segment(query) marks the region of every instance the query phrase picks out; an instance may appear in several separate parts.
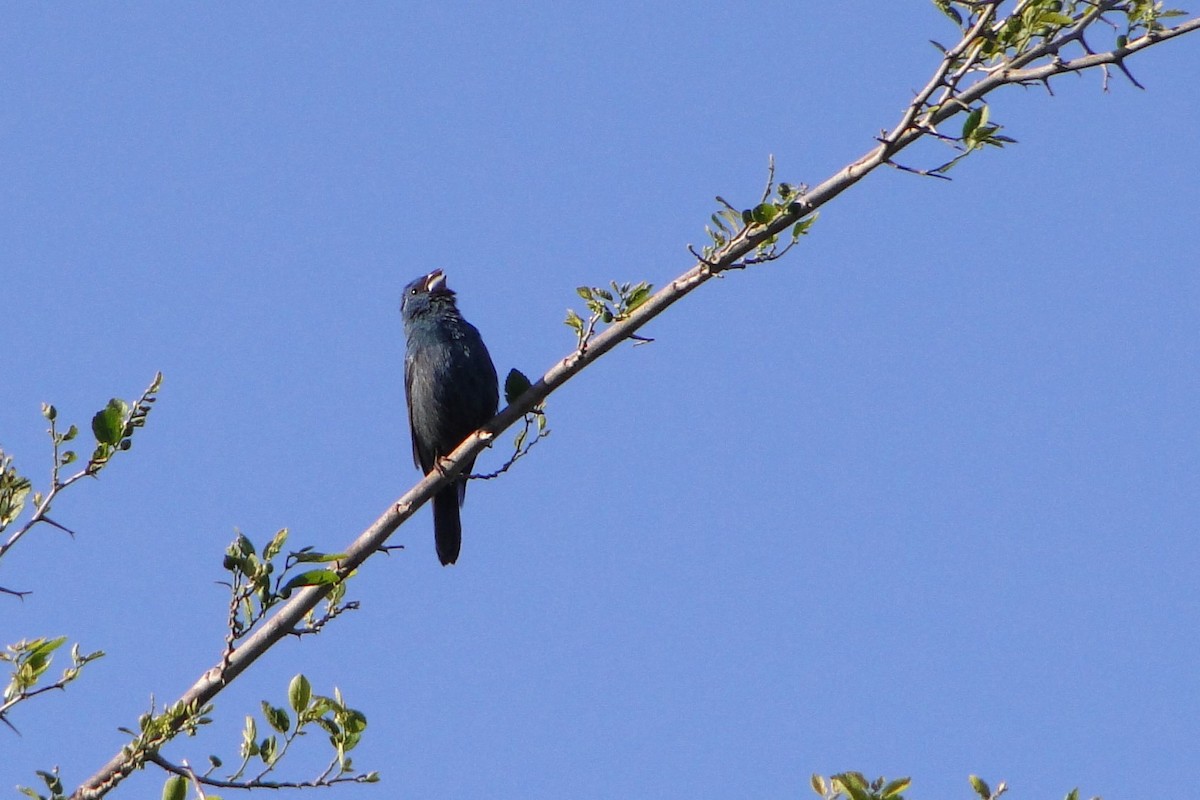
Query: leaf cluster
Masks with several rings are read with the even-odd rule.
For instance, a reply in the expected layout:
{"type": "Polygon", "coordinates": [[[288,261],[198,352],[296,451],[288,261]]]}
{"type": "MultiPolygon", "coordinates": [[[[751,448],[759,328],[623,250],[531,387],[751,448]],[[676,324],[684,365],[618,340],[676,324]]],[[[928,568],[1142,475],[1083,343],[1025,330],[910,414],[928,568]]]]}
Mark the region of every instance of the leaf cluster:
{"type": "MultiPolygon", "coordinates": [[[[160,714],[155,713],[155,703],[152,697],[150,710],[139,716],[137,731],[121,727],[120,731],[134,737],[120,750],[124,765],[122,777],[142,767],[147,761],[157,758],[158,749],[168,741],[181,733],[194,736],[200,726],[208,724],[211,720],[207,715],[211,710],[211,705],[178,702],[168,707],[160,714]]],[[[51,793],[47,798],[30,787],[19,787],[22,793],[35,800],[66,800],[57,767],[52,772],[37,771],[51,793]]]]}
{"type": "Polygon", "coordinates": [[[0,449],[0,533],[18,517],[23,509],[27,497],[31,489],[31,481],[18,473],[13,465],[12,457],[0,449]]]}
{"type": "Polygon", "coordinates": [[[37,770],[36,774],[44,783],[49,795],[43,795],[31,787],[19,787],[20,793],[34,800],[67,800],[67,796],[57,767],[50,771],[37,770]]]}
{"type": "Polygon", "coordinates": [[[825,800],[904,800],[903,792],[909,788],[912,779],[906,777],[890,780],[881,777],[869,782],[862,773],[850,771],[833,775],[827,778],[815,773],[811,777],[810,784],[814,792],[825,800]]]}
{"type": "Polygon", "coordinates": [[[653,286],[643,281],[635,284],[627,282],[619,284],[615,281],[610,281],[610,288],[582,286],[577,287],[576,292],[584,301],[590,315],[586,321],[573,309],[568,309],[565,324],[574,330],[577,336],[579,350],[584,350],[599,323],[608,324],[626,319],[636,309],[652,296],[653,286]]]}
{"type": "Polygon", "coordinates": [[[6,711],[19,702],[39,694],[57,689],[62,689],[77,678],[85,665],[104,656],[103,650],[84,654],[76,643],[71,649],[71,666],[64,669],[60,678],[52,683],[39,687],[38,685],[51,665],[54,653],[68,640],[66,636],[49,639],[43,637],[7,645],[0,655],[0,662],[9,664],[11,670],[9,682],[5,688],[0,706],[0,719],[4,719],[6,711]]]}
{"type": "MultiPolygon", "coordinates": [[[[128,450],[132,445],[132,436],[137,428],[143,427],[161,386],[162,374],[157,372],[149,387],[131,404],[119,398],[113,398],[93,416],[92,424],[95,446],[91,456],[82,470],[64,479],[60,473],[60,469],[77,461],[76,451],[63,448],[78,438],[79,428],[72,423],[65,432],[58,429],[58,410],[53,404],[42,404],[42,415],[48,421],[52,447],[52,461],[50,487],[44,492],[32,492],[33,515],[0,545],[0,557],[4,556],[20,539],[38,524],[45,523],[70,533],[69,529],[49,518],[52,502],[60,492],[85,477],[94,477],[107,465],[116,452],[128,450]]],[[[16,521],[24,510],[32,488],[31,481],[15,471],[11,457],[0,451],[0,533],[16,521]]]]}
{"type": "MultiPolygon", "coordinates": [[[[1060,34],[1066,28],[1078,25],[1090,16],[1103,17],[1115,34],[1117,46],[1123,46],[1129,39],[1166,30],[1161,20],[1187,15],[1185,11],[1167,8],[1162,0],[1115,0],[1102,4],[1089,0],[1021,0],[1007,16],[980,31],[982,45],[981,54],[992,63],[1013,58],[1027,52],[1033,47],[1060,34]],[[1113,15],[1123,17],[1123,24],[1112,22],[1113,15]]],[[[958,26],[961,32],[968,33],[984,14],[995,15],[994,7],[1000,2],[978,2],[974,0],[933,0],[934,5],[958,26]]]]}
{"type": "MultiPolygon", "coordinates": [[[[1116,65],[1136,87],[1140,85],[1123,63],[1122,52],[1132,40],[1166,31],[1162,19],[1184,15],[1182,11],[1165,8],[1159,0],[1107,0],[1101,3],[1090,0],[1018,0],[1010,5],[1000,0],[933,0],[934,5],[956,24],[962,39],[951,48],[932,41],[944,57],[933,83],[917,95],[902,125],[881,141],[893,148],[901,138],[930,134],[955,148],[960,154],[939,166],[923,170],[901,165],[888,158],[888,165],[921,175],[946,178],[946,172],[964,158],[988,145],[1000,147],[1016,141],[999,133],[1001,126],[988,121],[989,108],[978,100],[983,93],[974,91],[982,82],[995,82],[999,76],[1020,85],[1041,84],[1050,91],[1050,76],[1079,68],[1066,66],[1065,54],[1072,46],[1088,57],[1097,53],[1088,40],[1098,28],[1109,31],[1116,65]],[[967,116],[960,135],[952,136],[938,131],[938,124],[965,110],[967,116]],[[1037,63],[1051,68],[1043,71],[1024,71],[1037,63]]],[[[1101,65],[1105,89],[1109,78],[1108,65],[1101,65]]]]}
{"type": "MultiPolygon", "coordinates": [[[[144,426],[162,384],[162,373],[157,373],[153,381],[141,396],[132,405],[119,398],[112,398],[106,406],[93,416],[91,425],[96,444],[85,471],[90,475],[98,473],[107,463],[115,452],[128,450],[132,445],[132,438],[136,429],[144,426]]],[[[77,429],[72,425],[68,432],[73,437],[77,429]]],[[[73,458],[74,454],[69,452],[63,455],[73,458]]],[[[52,413],[55,409],[50,405],[49,409],[52,413]]],[[[71,462],[64,460],[64,464],[71,462]]]]}
{"type": "Polygon", "coordinates": [[[227,647],[229,651],[261,621],[273,607],[289,598],[295,589],[306,586],[329,586],[323,614],[319,617],[311,613],[304,628],[296,630],[297,635],[314,632],[340,613],[357,608],[357,603],[344,603],[345,577],[335,568],[324,567],[308,569],[307,565],[332,563],[344,558],[344,553],[322,553],[309,546],[289,553],[277,571],[277,559],[281,555],[289,534],[286,528],[278,531],[259,553],[251,540],[240,531],[227,549],[221,565],[230,573],[230,579],[226,584],[230,589],[227,647]]]}
{"type": "MultiPolygon", "coordinates": [[[[259,740],[255,718],[247,715],[240,748],[241,766],[230,777],[231,782],[241,779],[252,759],[258,758],[265,768],[252,780],[259,781],[277,765],[294,741],[313,727],[323,730],[334,753],[331,763],[315,781],[318,785],[333,776],[341,777],[353,771],[353,765],[348,753],[358,745],[367,726],[367,720],[362,712],[347,706],[340,691],[335,688],[332,696],[314,695],[309,680],[301,673],[291,680],[288,689],[288,703],[294,719],[286,708],[262,701],[263,717],[272,733],[259,740]]],[[[378,780],[378,773],[371,772],[363,780],[368,783],[378,780]]],[[[220,767],[220,760],[210,756],[210,763],[220,767]]]]}
{"type": "MultiPolygon", "coordinates": [[[[113,453],[130,449],[134,429],[143,427],[161,386],[162,374],[157,372],[150,385],[133,404],[113,397],[93,418],[93,432],[97,440],[92,455],[83,469],[63,479],[61,469],[77,461],[76,451],[64,448],[78,438],[79,430],[73,423],[64,432],[58,428],[58,410],[51,404],[42,404],[42,415],[48,422],[52,448],[52,459],[50,485],[46,491],[33,491],[32,482],[14,468],[12,457],[0,450],[0,533],[16,522],[32,499],[32,512],[27,520],[0,543],[0,559],[41,523],[74,534],[71,530],[50,517],[51,506],[60,493],[85,477],[94,477],[109,463],[113,453]]],[[[66,642],[66,637],[37,637],[7,645],[0,655],[0,662],[11,664],[11,676],[0,705],[0,720],[13,727],[6,714],[17,704],[36,696],[57,689],[63,689],[77,678],[85,665],[103,656],[102,650],[83,654],[76,643],[71,649],[72,663],[56,681],[41,685],[55,652],[66,642]]],[[[22,597],[28,593],[0,586],[0,593],[22,597]]]]}
{"type": "MultiPolygon", "coordinates": [[[[849,771],[833,775],[827,778],[818,774],[812,774],[810,782],[811,788],[823,800],[905,800],[903,793],[911,787],[911,779],[907,777],[888,780],[882,776],[870,781],[860,772],[849,771]]],[[[1008,789],[1006,782],[1000,782],[993,791],[986,781],[976,775],[969,775],[969,783],[979,800],[998,800],[1008,789]]],[[[1065,800],[1079,800],[1079,792],[1077,787],[1066,795],[1065,800]]]]}
{"type": "Polygon", "coordinates": [[[753,243],[753,253],[730,264],[722,269],[742,269],[753,264],[777,260],[787,253],[814,225],[819,215],[815,212],[804,217],[804,195],[807,191],[807,186],[774,181],[775,167],[773,157],[769,163],[768,177],[760,201],[752,207],[740,210],[718,195],[716,200],[722,207],[710,216],[711,225],[706,225],[705,230],[710,242],[699,253],[690,248],[693,255],[711,267],[721,261],[722,255],[731,246],[746,242],[753,243]],[[784,217],[796,218],[791,224],[790,240],[781,250],[779,246],[779,232],[771,229],[784,217]]]}
{"type": "Polygon", "coordinates": [[[942,178],[954,166],[974,152],[988,146],[1001,148],[1008,144],[1016,143],[1015,139],[1005,135],[1000,135],[1001,125],[989,122],[990,108],[987,104],[979,104],[970,110],[962,126],[961,135],[952,142],[960,154],[923,174],[942,178]]]}
{"type": "Polygon", "coordinates": [[[177,765],[156,756],[154,762],[172,774],[164,783],[163,798],[184,797],[189,781],[206,800],[216,800],[215,796],[204,793],[204,787],[243,789],[268,788],[272,789],[321,787],[345,782],[374,783],[379,780],[378,772],[356,773],[349,753],[359,744],[367,726],[366,715],[346,704],[340,691],[335,688],[332,696],[314,695],[308,677],[298,674],[289,682],[287,708],[262,701],[262,727],[271,731],[260,737],[260,723],[253,715],[247,715],[242,732],[238,767],[225,778],[214,778],[213,774],[224,766],[222,759],[215,755],[208,756],[209,767],[204,773],[197,773],[184,764],[177,765]],[[331,759],[315,778],[304,781],[283,781],[268,778],[279,766],[294,743],[314,729],[324,732],[333,753],[331,759]],[[262,766],[254,775],[247,776],[253,763],[262,766]]]}

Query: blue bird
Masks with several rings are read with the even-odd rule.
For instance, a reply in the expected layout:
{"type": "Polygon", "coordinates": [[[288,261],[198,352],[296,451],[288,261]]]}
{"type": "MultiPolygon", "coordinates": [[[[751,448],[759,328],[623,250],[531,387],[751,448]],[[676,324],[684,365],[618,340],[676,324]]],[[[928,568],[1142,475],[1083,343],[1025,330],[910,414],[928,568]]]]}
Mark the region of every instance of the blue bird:
{"type": "MultiPolygon", "coordinates": [[[[405,288],[400,308],[407,342],[405,362],[405,388],[415,464],[427,475],[436,468],[439,460],[452,452],[463,440],[495,415],[498,407],[498,382],[496,370],[478,330],[461,316],[442,271],[438,269],[412,282],[405,288]]],[[[466,492],[466,474],[472,470],[473,462],[467,464],[461,477],[433,498],[434,533],[438,557],[443,565],[454,564],[460,552],[461,539],[460,508],[466,492]]]]}

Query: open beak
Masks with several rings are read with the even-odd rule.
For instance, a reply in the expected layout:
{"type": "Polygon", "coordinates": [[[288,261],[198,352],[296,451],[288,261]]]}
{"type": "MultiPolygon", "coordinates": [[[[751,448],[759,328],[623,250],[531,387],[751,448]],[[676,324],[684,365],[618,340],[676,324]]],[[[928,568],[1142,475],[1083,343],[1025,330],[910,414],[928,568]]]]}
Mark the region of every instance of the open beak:
{"type": "Polygon", "coordinates": [[[431,293],[439,293],[447,291],[446,280],[442,270],[436,269],[426,276],[425,281],[426,290],[431,293]]]}

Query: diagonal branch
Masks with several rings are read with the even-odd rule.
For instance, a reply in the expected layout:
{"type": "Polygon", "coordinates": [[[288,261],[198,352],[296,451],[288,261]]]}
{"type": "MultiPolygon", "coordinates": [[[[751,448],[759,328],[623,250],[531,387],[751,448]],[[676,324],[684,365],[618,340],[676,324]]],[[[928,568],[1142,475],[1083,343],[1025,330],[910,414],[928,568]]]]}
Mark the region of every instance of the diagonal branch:
{"type": "MultiPolygon", "coordinates": [[[[871,150],[812,189],[766,225],[747,225],[718,250],[706,255],[627,315],[588,339],[587,347],[577,349],[555,364],[521,396],[460,445],[445,461],[397,500],[344,550],[345,558],[331,566],[342,580],[383,547],[390,536],[422,505],[448,484],[500,434],[529,414],[569,380],[624,341],[635,339],[639,329],[715,276],[745,265],[744,258],[860,181],[900,151],[924,137],[936,135],[935,127],[1000,87],[1034,81],[1103,65],[1118,64],[1129,55],[1200,28],[1200,17],[1171,28],[1150,32],[1110,52],[1089,54],[1067,62],[1057,57],[1059,50],[1080,38],[1092,16],[1029,51],[1037,55],[1016,59],[931,109],[927,102],[944,82],[958,59],[969,56],[983,27],[993,19],[997,3],[993,2],[960,43],[949,52],[933,78],[906,109],[898,125],[871,150]],[[1036,59],[1054,56],[1048,64],[1026,68],[1036,59]]],[[[287,636],[330,590],[331,585],[301,588],[224,660],[210,668],[179,700],[180,707],[206,704],[283,637],[287,636]]],[[[95,800],[108,792],[150,756],[133,757],[119,753],[73,793],[73,800],[95,800]]]]}

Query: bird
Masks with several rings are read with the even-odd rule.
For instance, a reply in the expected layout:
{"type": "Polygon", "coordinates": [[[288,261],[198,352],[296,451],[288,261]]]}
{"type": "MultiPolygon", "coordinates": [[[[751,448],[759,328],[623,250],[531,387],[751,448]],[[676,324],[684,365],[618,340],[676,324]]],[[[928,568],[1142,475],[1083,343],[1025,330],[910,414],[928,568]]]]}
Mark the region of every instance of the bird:
{"type": "MultiPolygon", "coordinates": [[[[406,340],[404,378],[414,462],[426,475],[438,467],[439,460],[452,452],[472,433],[497,414],[499,398],[497,372],[478,329],[464,319],[457,307],[455,293],[448,288],[442,269],[436,269],[406,285],[400,306],[406,340]]],[[[465,496],[467,476],[473,466],[473,458],[457,479],[433,497],[434,534],[438,558],[443,566],[456,563],[461,545],[460,507],[465,496]]]]}

